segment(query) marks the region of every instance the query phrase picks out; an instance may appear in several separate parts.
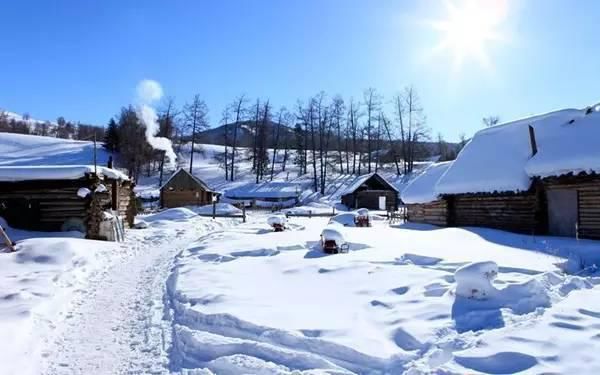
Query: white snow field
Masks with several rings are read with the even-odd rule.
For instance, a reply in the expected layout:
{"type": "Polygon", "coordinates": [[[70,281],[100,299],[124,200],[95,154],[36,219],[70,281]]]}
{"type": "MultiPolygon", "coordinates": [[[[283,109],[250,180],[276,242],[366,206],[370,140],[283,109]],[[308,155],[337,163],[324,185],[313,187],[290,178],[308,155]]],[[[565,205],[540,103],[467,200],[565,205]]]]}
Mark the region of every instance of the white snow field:
{"type": "Polygon", "coordinates": [[[444,228],[408,225],[392,227],[377,221],[372,228],[338,227],[350,245],[350,253],[325,256],[318,245],[319,235],[328,222],[325,218],[292,219],[294,229],[278,233],[272,232],[264,220],[236,226],[229,230],[208,235],[190,245],[177,258],[167,286],[173,337],[170,353],[170,371],[183,373],[248,374],[333,373],[341,374],[458,373],[599,373],[600,359],[593,354],[600,351],[600,278],[588,275],[565,275],[556,264],[576,255],[581,264],[598,264],[599,255],[598,242],[516,235],[494,230],[444,228]],[[455,272],[462,268],[458,274],[467,289],[489,285],[486,296],[476,299],[456,295],[455,272]]]}

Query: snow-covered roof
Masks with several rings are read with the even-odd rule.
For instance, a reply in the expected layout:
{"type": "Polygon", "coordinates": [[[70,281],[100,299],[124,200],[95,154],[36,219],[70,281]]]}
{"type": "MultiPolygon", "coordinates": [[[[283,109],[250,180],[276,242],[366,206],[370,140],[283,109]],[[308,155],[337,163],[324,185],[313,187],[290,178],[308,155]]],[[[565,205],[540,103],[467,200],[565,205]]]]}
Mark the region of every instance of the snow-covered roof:
{"type": "Polygon", "coordinates": [[[188,171],[189,170],[179,167],[160,188],[161,189],[167,185],[168,185],[171,180],[177,175],[180,173],[185,173],[188,175],[206,191],[210,192],[214,192],[208,185],[188,171]]]}
{"type": "Polygon", "coordinates": [[[225,191],[225,197],[236,199],[271,198],[279,198],[277,199],[286,198],[295,198],[304,191],[305,187],[303,184],[288,182],[264,182],[266,183],[258,184],[250,183],[225,191]]]}
{"type": "Polygon", "coordinates": [[[600,173],[600,148],[599,144],[600,138],[600,112],[592,112],[587,115],[580,115],[571,122],[558,122],[550,123],[541,127],[535,127],[535,131],[538,148],[538,153],[528,161],[525,167],[526,173],[530,176],[544,177],[557,176],[571,173],[576,174],[583,173],[600,173]]]}
{"type": "Polygon", "coordinates": [[[355,192],[358,188],[371,178],[376,175],[386,184],[390,186],[394,190],[398,192],[397,188],[386,180],[382,175],[376,172],[363,175],[357,177],[352,184],[347,187],[341,195],[351,194],[355,192]]]}
{"type": "Polygon", "coordinates": [[[439,197],[435,190],[436,185],[441,176],[446,172],[452,163],[451,161],[447,162],[442,162],[433,164],[423,170],[423,172],[411,181],[401,193],[401,198],[404,203],[409,204],[416,204],[429,203],[437,200],[439,197]]]}
{"type": "MultiPolygon", "coordinates": [[[[73,180],[82,178],[89,174],[94,173],[94,165],[39,165],[37,166],[0,166],[0,182],[13,182],[39,180],[73,180]]],[[[99,176],[113,179],[124,180],[128,180],[128,177],[120,171],[97,165],[96,169],[99,176]]]]}
{"type": "Polygon", "coordinates": [[[545,147],[543,143],[545,138],[544,133],[560,127],[566,124],[574,118],[583,116],[584,111],[573,109],[564,109],[503,124],[479,131],[459,154],[456,160],[439,180],[435,190],[437,194],[455,194],[478,193],[511,192],[527,191],[531,184],[531,176],[526,171],[526,166],[532,155],[528,125],[534,127],[537,141],[538,149],[545,147]]]}

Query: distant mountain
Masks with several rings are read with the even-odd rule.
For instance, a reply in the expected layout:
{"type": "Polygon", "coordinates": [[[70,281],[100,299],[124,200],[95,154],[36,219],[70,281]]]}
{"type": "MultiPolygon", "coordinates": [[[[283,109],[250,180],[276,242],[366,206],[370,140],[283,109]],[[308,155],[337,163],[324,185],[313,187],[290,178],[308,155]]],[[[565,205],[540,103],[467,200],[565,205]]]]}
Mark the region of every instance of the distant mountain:
{"type": "Polygon", "coordinates": [[[56,125],[56,123],[49,121],[40,120],[31,118],[27,115],[25,114],[21,115],[13,112],[7,111],[0,109],[0,115],[6,115],[6,116],[8,120],[9,121],[13,120],[19,122],[25,122],[29,124],[29,125],[42,124],[47,122],[51,124],[52,125],[56,125]]]}
{"type": "MultiPolygon", "coordinates": [[[[225,145],[225,133],[227,127],[229,133],[232,134],[233,128],[233,124],[227,124],[198,133],[196,140],[197,142],[206,144],[225,145]]],[[[245,121],[238,126],[238,138],[237,147],[253,147],[253,135],[252,130],[254,123],[251,121],[245,121]]],[[[426,160],[432,157],[439,156],[440,152],[440,148],[437,142],[427,142],[419,142],[419,160],[426,160]]],[[[280,138],[279,147],[281,147],[286,137],[288,138],[288,144],[290,148],[294,148],[296,143],[294,129],[288,126],[283,125],[280,129],[280,138]]],[[[447,142],[445,149],[446,156],[442,156],[442,159],[454,158],[459,150],[459,144],[447,142]]],[[[276,122],[269,122],[267,125],[267,147],[272,148],[274,143],[273,131],[277,124],[276,122]]],[[[387,150],[389,150],[389,142],[383,142],[382,158],[385,160],[391,160],[391,156],[387,150]]],[[[337,137],[334,136],[330,141],[331,145],[335,145],[337,137]]],[[[363,141],[363,148],[367,142],[363,141]]]]}
{"type": "MultiPolygon", "coordinates": [[[[227,124],[198,133],[196,140],[200,143],[224,145],[225,141],[225,133],[227,128],[231,139],[233,135],[233,124],[227,124]]],[[[252,129],[255,124],[251,121],[244,121],[239,124],[237,138],[237,146],[242,147],[252,147],[253,143],[253,136],[252,129]]],[[[294,132],[293,128],[283,125],[279,129],[280,132],[279,137],[281,145],[287,138],[291,146],[294,139],[294,132]]],[[[266,134],[267,132],[267,143],[268,147],[272,146],[274,142],[274,137],[276,136],[277,126],[276,122],[269,121],[267,124],[266,134]]]]}

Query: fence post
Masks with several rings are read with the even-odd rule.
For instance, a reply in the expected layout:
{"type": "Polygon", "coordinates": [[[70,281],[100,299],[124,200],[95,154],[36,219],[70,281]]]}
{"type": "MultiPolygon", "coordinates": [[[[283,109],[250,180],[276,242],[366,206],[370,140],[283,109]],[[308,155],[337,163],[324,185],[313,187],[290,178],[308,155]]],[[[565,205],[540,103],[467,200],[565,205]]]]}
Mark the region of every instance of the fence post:
{"type": "Polygon", "coordinates": [[[312,210],[310,210],[308,211],[309,215],[309,218],[312,218],[312,210]]]}
{"type": "Polygon", "coordinates": [[[242,207],[243,223],[246,223],[246,210],[245,203],[242,207]]]}
{"type": "Polygon", "coordinates": [[[331,207],[333,208],[333,216],[335,216],[336,215],[335,206],[331,207]]]}
{"type": "Polygon", "coordinates": [[[214,221],[216,214],[216,201],[213,200],[213,208],[212,212],[213,216],[212,217],[214,221]]]}

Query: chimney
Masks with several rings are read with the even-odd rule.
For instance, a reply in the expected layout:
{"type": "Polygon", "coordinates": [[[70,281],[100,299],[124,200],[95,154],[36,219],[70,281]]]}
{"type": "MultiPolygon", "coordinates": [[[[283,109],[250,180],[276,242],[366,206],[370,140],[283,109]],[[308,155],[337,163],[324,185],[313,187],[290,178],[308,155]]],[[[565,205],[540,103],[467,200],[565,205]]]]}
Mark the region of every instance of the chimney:
{"type": "Polygon", "coordinates": [[[534,129],[530,124],[529,127],[529,133],[530,141],[532,152],[532,157],[536,155],[538,150],[537,151],[537,146],[534,129]]]}

